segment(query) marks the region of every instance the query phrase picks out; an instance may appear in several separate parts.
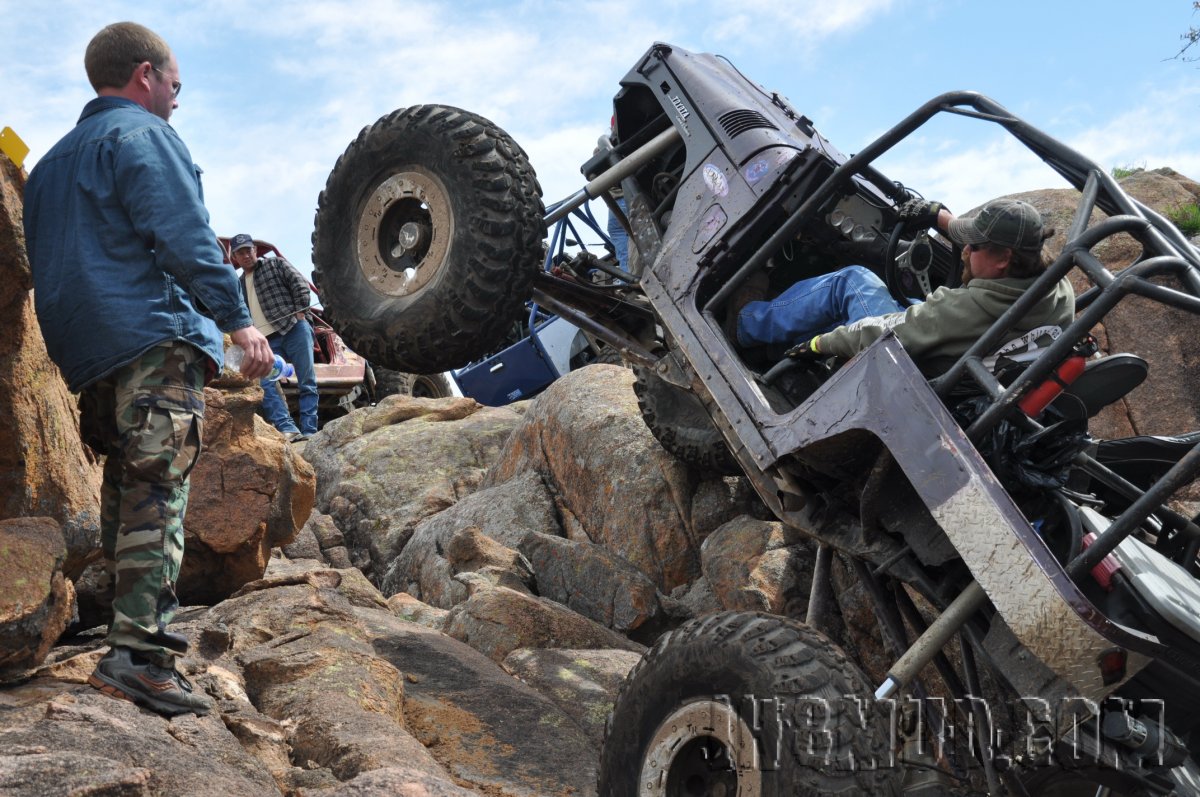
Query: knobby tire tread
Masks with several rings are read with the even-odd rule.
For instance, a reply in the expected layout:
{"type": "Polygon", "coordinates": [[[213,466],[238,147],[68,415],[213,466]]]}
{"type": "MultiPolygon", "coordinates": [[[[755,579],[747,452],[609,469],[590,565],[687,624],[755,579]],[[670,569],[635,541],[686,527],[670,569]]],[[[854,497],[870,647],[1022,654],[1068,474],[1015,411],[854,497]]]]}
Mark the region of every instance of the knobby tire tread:
{"type": "Polygon", "coordinates": [[[367,359],[398,371],[434,373],[462,366],[490,351],[515,317],[521,314],[540,261],[544,230],[541,191],[525,153],[505,132],[481,116],[447,106],[426,105],[397,110],[363,129],[338,160],[319,196],[313,235],[314,279],[321,291],[326,318],[353,349],[367,359]],[[400,299],[372,291],[359,271],[354,236],[362,203],[381,182],[412,165],[431,168],[446,186],[456,227],[449,251],[437,274],[417,293],[400,299]],[[410,159],[403,142],[417,139],[428,148],[432,139],[452,148],[451,165],[443,172],[410,159]]]}
{"type": "MultiPolygon", "coordinates": [[[[751,612],[724,612],[699,618],[663,635],[630,672],[622,684],[606,725],[599,776],[599,793],[615,797],[632,797],[638,793],[637,775],[646,743],[657,725],[685,698],[712,692],[712,686],[701,682],[706,667],[711,669],[713,657],[723,657],[730,671],[757,669],[769,675],[776,696],[820,695],[832,685],[834,691],[870,699],[872,690],[859,668],[827,637],[800,623],[768,614],[751,612]],[[665,690],[678,690],[681,698],[654,717],[640,715],[665,690]],[[630,733],[637,736],[636,752],[630,755],[630,733]]],[[[779,773],[767,773],[764,795],[819,795],[849,789],[848,794],[894,795],[900,771],[885,768],[829,773],[802,764],[787,771],[794,777],[779,773]]],[[[878,726],[872,726],[873,738],[856,742],[869,750],[877,750],[887,741],[878,735],[878,726]]],[[[843,723],[836,731],[854,735],[843,723]]]]}
{"type": "Polygon", "coordinates": [[[742,471],[718,429],[708,416],[698,398],[683,389],[670,384],[646,368],[634,367],[635,376],[634,391],[643,420],[654,437],[666,451],[681,461],[699,470],[724,475],[740,475],[742,471]]]}

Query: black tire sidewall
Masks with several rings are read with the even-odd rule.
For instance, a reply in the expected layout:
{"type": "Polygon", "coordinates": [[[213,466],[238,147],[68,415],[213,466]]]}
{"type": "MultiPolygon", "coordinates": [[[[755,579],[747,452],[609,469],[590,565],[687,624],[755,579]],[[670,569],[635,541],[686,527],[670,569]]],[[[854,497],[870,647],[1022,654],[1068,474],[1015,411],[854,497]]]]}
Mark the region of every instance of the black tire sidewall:
{"type": "Polygon", "coordinates": [[[376,387],[374,397],[376,402],[390,395],[400,395],[429,398],[442,398],[454,396],[448,380],[444,374],[420,375],[400,372],[382,368],[375,368],[376,387]]]}
{"type": "MultiPolygon", "coordinates": [[[[787,699],[801,697],[839,701],[849,694],[869,700],[872,692],[863,675],[830,640],[801,624],[762,613],[730,612],[694,620],[666,637],[635,667],[622,687],[609,722],[600,765],[600,793],[614,797],[633,797],[639,793],[639,775],[647,746],[663,720],[687,701],[723,696],[751,728],[764,727],[761,716],[755,717],[748,697],[787,699]],[[809,660],[810,682],[822,684],[816,689],[797,688],[798,681],[789,680],[788,656],[803,648],[802,655],[809,660]],[[775,642],[783,645],[776,651],[768,650],[775,642]]],[[[891,795],[899,778],[899,770],[889,769],[888,736],[876,715],[862,737],[849,740],[855,755],[881,755],[879,770],[829,775],[818,772],[787,752],[787,738],[776,769],[764,768],[762,795],[817,795],[848,788],[847,793],[891,795]]],[[[763,747],[773,746],[768,738],[763,737],[763,747]]]]}
{"type": "Polygon", "coordinates": [[[357,354],[396,370],[418,373],[435,373],[458,367],[486,353],[513,317],[521,312],[539,263],[544,230],[539,187],[523,152],[504,132],[476,114],[443,106],[416,106],[386,116],[362,132],[338,161],[319,200],[313,240],[314,273],[329,321],[357,354]],[[444,256],[425,284],[406,295],[388,295],[373,287],[362,269],[357,250],[357,230],[368,200],[379,186],[393,175],[420,171],[440,183],[454,224],[444,256]]]}
{"type": "Polygon", "coordinates": [[[671,384],[647,368],[635,366],[634,390],[643,420],[655,438],[666,451],[683,462],[700,470],[714,472],[721,475],[741,475],[742,471],[720,432],[707,413],[698,397],[689,391],[671,384]]]}

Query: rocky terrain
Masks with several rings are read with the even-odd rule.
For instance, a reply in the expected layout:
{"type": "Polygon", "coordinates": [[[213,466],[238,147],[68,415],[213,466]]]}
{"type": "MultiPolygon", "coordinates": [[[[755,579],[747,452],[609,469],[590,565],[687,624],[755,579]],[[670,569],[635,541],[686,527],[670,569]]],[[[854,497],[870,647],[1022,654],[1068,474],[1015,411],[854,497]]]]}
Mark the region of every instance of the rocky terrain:
{"type": "MultiPolygon", "coordinates": [[[[807,603],[813,551],[798,533],[770,519],[743,480],[698,474],[667,455],[644,428],[625,368],[596,365],[568,375],[532,402],[487,409],[468,399],[391,398],[332,422],[302,447],[291,446],[252,413],[260,389],[229,375],[207,390],[206,450],[194,474],[180,593],[187,605],[172,627],[192,641],[180,668],[217,702],[213,714],[166,719],[90,689],[85,680],[103,651],[104,609],[94,601],[98,467],[78,445],[75,405],[46,356],[33,314],[20,226],[22,174],[0,157],[0,310],[8,321],[0,335],[0,552],[7,586],[0,596],[0,793],[16,795],[592,795],[604,721],[621,679],[659,634],[692,617],[730,608],[802,614],[807,603]]],[[[1149,314],[1134,301],[1111,316],[1100,334],[1106,350],[1136,350],[1152,362],[1150,381],[1094,424],[1096,434],[1163,433],[1200,428],[1195,319],[1149,314]]],[[[840,591],[841,640],[873,668],[887,664],[874,653],[871,612],[855,588],[840,591]]],[[[1200,184],[1169,172],[1134,174],[1124,184],[1136,196],[1160,209],[1200,198],[1200,184]]],[[[1045,191],[1024,195],[1065,230],[1074,207],[1073,191],[1045,191]]],[[[1118,242],[1099,254],[1115,269],[1127,255],[1118,242]]]]}

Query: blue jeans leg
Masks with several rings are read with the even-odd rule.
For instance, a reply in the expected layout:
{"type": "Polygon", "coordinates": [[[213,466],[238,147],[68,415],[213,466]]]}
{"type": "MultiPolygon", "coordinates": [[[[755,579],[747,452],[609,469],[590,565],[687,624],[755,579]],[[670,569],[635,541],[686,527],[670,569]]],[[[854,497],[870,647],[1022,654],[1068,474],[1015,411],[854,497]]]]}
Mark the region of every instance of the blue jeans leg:
{"type": "Polygon", "coordinates": [[[300,431],[308,435],[317,435],[317,369],[313,362],[313,343],[312,324],[301,318],[287,335],[283,338],[290,360],[296,369],[296,383],[299,389],[299,394],[296,398],[300,411],[300,431]]]}
{"type": "Polygon", "coordinates": [[[808,340],[817,335],[864,318],[899,312],[905,309],[889,294],[884,281],[863,266],[850,266],[832,273],[796,282],[773,300],[748,303],[738,316],[738,340],[743,345],[791,345],[808,340]]]}
{"type": "MultiPolygon", "coordinates": [[[[262,404],[263,413],[269,423],[282,433],[294,433],[299,431],[288,410],[287,405],[277,382],[263,379],[260,383],[264,394],[262,404]]],[[[272,349],[286,358],[278,349],[276,340],[272,340],[272,349]]]]}
{"type": "MultiPolygon", "coordinates": [[[[310,323],[304,319],[300,319],[287,334],[273,341],[272,348],[294,366],[298,389],[299,431],[306,435],[311,435],[317,433],[318,419],[318,394],[314,362],[314,335],[310,323]]],[[[289,414],[288,421],[292,421],[289,414]]]]}
{"type": "MultiPolygon", "coordinates": [[[[614,247],[616,258],[621,269],[626,270],[628,261],[628,236],[615,215],[610,212],[607,224],[607,233],[614,247]]],[[[626,209],[624,198],[619,198],[615,201],[622,210],[626,209]]]]}

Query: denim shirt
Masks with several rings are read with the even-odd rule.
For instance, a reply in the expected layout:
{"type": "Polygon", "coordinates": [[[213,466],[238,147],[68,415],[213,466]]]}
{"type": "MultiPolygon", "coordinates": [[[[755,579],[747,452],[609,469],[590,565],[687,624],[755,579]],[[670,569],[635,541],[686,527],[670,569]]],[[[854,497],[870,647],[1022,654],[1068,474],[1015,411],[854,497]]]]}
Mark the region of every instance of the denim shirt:
{"type": "Polygon", "coordinates": [[[175,339],[193,344],[220,366],[223,358],[221,334],[251,325],[250,313],[241,300],[235,271],[224,260],[203,201],[200,173],[184,143],[167,123],[127,98],[98,97],[86,105],[76,126],[39,161],[29,176],[24,195],[26,244],[34,280],[36,313],[51,359],[62,369],[70,390],[76,393],[157,344],[175,339]]]}

